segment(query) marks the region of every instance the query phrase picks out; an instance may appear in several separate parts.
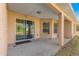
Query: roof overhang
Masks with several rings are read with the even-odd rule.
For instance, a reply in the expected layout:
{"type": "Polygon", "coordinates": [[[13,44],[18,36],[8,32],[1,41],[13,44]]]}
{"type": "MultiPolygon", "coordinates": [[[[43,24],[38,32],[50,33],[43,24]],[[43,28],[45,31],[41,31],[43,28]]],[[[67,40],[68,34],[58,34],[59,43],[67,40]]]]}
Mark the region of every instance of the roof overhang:
{"type": "Polygon", "coordinates": [[[71,8],[71,7],[70,3],[69,6],[71,10],[73,15],[74,15],[74,19],[73,19],[69,16],[62,10],[54,3],[50,3],[48,4],[50,8],[51,6],[51,8],[56,10],[56,12],[61,13],[65,14],[64,15],[69,21],[76,20],[75,14],[74,13],[71,8]]]}

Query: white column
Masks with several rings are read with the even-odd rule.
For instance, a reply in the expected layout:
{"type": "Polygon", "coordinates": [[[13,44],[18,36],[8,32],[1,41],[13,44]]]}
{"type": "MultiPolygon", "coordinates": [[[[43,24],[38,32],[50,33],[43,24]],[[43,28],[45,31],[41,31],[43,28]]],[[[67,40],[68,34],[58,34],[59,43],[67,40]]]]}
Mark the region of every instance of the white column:
{"type": "Polygon", "coordinates": [[[7,34],[8,36],[7,31],[7,7],[5,3],[0,3],[0,56],[3,55],[7,55],[7,34]]]}
{"type": "Polygon", "coordinates": [[[63,46],[64,44],[64,15],[62,13],[58,15],[58,30],[59,42],[60,46],[63,46]]]}

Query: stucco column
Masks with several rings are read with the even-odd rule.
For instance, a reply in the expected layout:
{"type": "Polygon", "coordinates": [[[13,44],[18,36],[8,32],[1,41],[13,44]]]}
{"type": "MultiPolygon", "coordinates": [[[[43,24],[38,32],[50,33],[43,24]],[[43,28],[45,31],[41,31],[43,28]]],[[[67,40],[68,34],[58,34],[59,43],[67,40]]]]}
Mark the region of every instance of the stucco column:
{"type": "Polygon", "coordinates": [[[0,3],[0,56],[3,55],[1,56],[6,55],[7,55],[7,34],[8,36],[7,31],[7,7],[5,3],[0,3]]]}
{"type": "Polygon", "coordinates": [[[75,22],[71,21],[71,38],[73,38],[74,34],[74,23],[75,22]]]}
{"type": "Polygon", "coordinates": [[[74,31],[76,34],[76,22],[75,25],[75,31],[74,31]]]}
{"type": "Polygon", "coordinates": [[[51,23],[50,27],[50,31],[51,37],[52,39],[54,35],[54,19],[52,18],[50,22],[51,23]]]}
{"type": "Polygon", "coordinates": [[[76,34],[76,22],[74,22],[74,34],[76,34]]]}
{"type": "Polygon", "coordinates": [[[59,41],[59,45],[62,46],[64,45],[64,15],[62,13],[58,15],[58,33],[59,41]]]}

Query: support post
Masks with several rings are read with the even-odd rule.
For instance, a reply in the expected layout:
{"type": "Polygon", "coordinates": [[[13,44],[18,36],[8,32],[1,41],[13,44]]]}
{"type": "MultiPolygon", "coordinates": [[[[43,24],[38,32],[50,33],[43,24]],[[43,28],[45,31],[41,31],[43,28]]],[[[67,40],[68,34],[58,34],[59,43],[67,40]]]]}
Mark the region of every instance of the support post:
{"type": "Polygon", "coordinates": [[[59,45],[62,46],[64,45],[64,17],[63,13],[60,13],[58,16],[58,33],[59,41],[59,45]]]}
{"type": "Polygon", "coordinates": [[[7,39],[7,34],[8,36],[7,31],[7,7],[5,3],[0,3],[0,56],[8,55],[7,54],[7,44],[8,46],[7,39]]]}

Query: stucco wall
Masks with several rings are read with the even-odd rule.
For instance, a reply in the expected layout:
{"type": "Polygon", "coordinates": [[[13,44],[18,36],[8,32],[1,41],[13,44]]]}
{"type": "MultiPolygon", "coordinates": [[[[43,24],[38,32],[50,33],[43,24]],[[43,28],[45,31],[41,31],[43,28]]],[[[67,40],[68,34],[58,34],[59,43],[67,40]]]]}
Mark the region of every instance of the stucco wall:
{"type": "Polygon", "coordinates": [[[8,11],[8,43],[11,43],[9,44],[17,42],[16,41],[16,19],[19,18],[17,19],[29,20],[34,21],[35,25],[35,37],[33,38],[37,39],[40,38],[40,19],[38,18],[25,15],[23,15],[23,14],[11,11],[8,11]]]}
{"type": "Polygon", "coordinates": [[[53,37],[54,29],[54,20],[52,19],[40,19],[35,17],[24,15],[23,14],[12,11],[8,11],[8,42],[9,44],[17,42],[16,41],[16,19],[29,20],[33,21],[35,24],[35,33],[34,37],[35,39],[44,38],[52,38],[53,37]],[[42,22],[49,22],[50,24],[50,34],[43,33],[42,30],[42,22]]]}
{"type": "Polygon", "coordinates": [[[47,19],[43,18],[45,19],[41,19],[41,38],[52,38],[54,33],[54,20],[52,19],[47,19]],[[49,34],[44,32],[43,31],[43,22],[44,22],[48,23],[49,21],[49,34]]]}
{"type": "Polygon", "coordinates": [[[71,38],[71,30],[72,32],[71,26],[71,22],[70,22],[67,20],[65,20],[64,23],[64,33],[65,37],[70,38],[71,38]]]}

